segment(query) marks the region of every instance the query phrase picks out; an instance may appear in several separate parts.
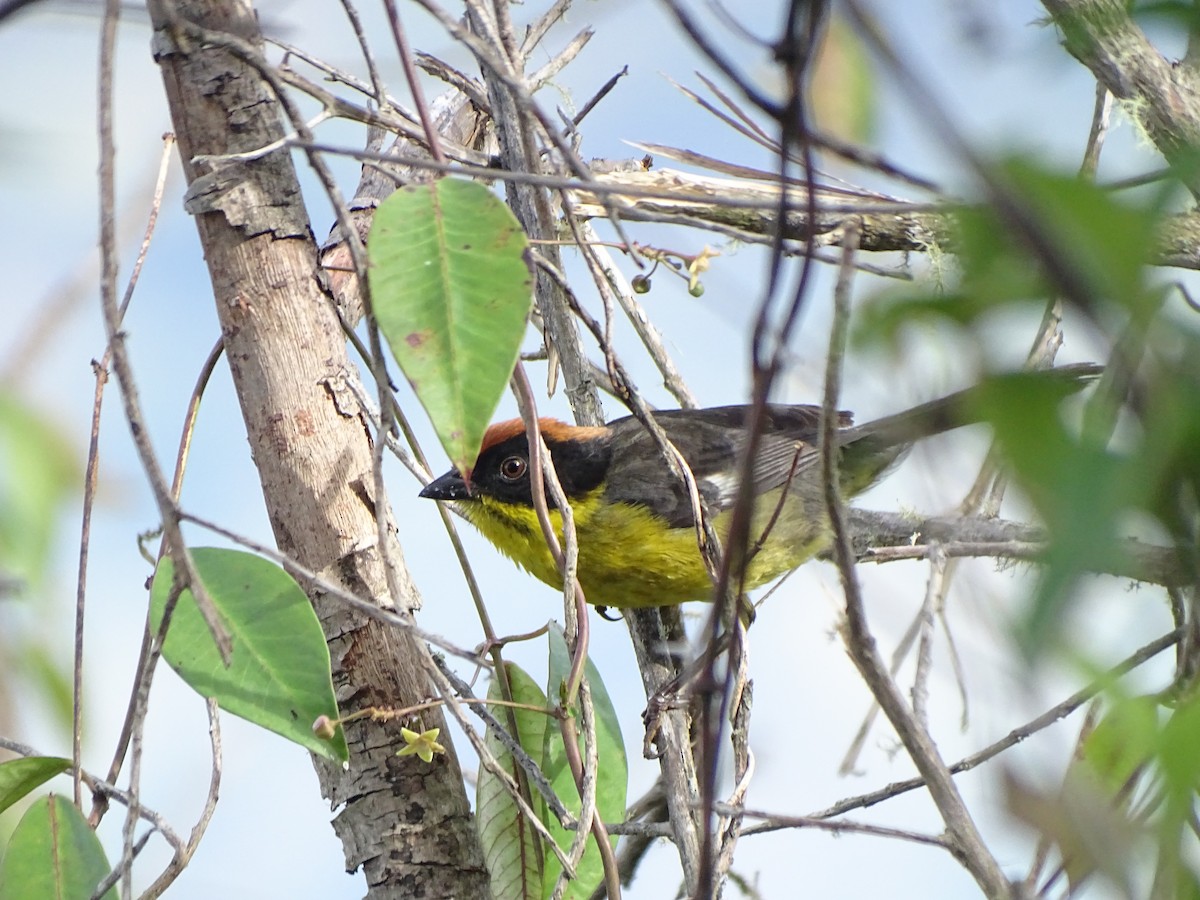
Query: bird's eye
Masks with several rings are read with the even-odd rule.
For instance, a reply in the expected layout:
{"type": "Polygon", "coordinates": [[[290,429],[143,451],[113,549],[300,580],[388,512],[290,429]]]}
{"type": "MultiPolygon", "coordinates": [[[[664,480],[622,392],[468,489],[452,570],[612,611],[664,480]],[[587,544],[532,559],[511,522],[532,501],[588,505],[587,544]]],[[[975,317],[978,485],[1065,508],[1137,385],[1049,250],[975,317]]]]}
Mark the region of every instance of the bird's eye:
{"type": "Polygon", "coordinates": [[[512,456],[503,460],[500,465],[499,470],[501,478],[508,482],[516,482],[525,476],[527,469],[527,463],[525,459],[519,456],[512,456]]]}

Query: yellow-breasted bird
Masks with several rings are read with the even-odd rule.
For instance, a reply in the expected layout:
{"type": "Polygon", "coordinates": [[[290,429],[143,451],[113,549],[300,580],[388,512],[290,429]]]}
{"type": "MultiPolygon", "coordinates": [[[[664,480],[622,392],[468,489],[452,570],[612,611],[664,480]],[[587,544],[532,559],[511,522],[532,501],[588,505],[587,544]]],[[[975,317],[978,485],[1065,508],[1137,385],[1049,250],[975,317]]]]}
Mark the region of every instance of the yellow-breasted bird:
{"type": "MultiPolygon", "coordinates": [[[[598,427],[575,427],[553,419],[539,419],[540,429],[573,512],[579,546],[577,577],[590,604],[619,608],[656,606],[711,599],[712,585],[698,547],[691,502],[685,487],[669,468],[651,434],[632,416],[598,427]]],[[[796,567],[826,548],[830,538],[821,479],[818,406],[770,405],[766,408],[752,475],[755,510],[749,539],[752,547],[766,531],[767,538],[749,562],[744,583],[748,590],[796,567]]],[[[456,502],[467,519],[500,550],[545,583],[561,586],[561,577],[545,541],[533,506],[526,425],[519,419],[491,425],[469,477],[453,469],[421,490],[420,497],[456,502]]],[[[873,486],[916,440],[980,420],[970,389],[873,422],[853,427],[849,413],[840,412],[836,438],[842,494],[848,499],[873,486]]],[[[652,416],[687,461],[721,538],[738,490],[738,469],[747,440],[747,405],[704,409],[657,411],[652,416]]],[[[1098,373],[1095,366],[1073,366],[1054,371],[1067,394],[1098,373]]],[[[547,495],[552,521],[561,538],[562,518],[547,495]]]]}

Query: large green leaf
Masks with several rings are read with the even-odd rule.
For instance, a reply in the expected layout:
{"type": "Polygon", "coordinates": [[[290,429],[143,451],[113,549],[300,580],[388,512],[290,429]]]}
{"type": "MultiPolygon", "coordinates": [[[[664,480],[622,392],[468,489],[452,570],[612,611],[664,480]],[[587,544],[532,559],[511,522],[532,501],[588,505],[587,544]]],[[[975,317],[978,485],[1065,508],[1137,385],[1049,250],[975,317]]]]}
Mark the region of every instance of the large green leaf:
{"type": "MultiPolygon", "coordinates": [[[[597,765],[597,807],[604,822],[624,821],[628,776],[628,763],[617,715],[598,671],[589,659],[585,667],[596,717],[597,765]]],[[[561,731],[557,728],[549,728],[546,733],[543,768],[556,793],[573,813],[578,814],[581,802],[566,756],[561,731]]],[[[561,626],[551,621],[549,631],[549,666],[547,695],[557,698],[570,671],[570,656],[561,626]]],[[[599,850],[592,841],[577,868],[577,875],[564,896],[568,898],[588,898],[603,879],[603,868],[599,850]]],[[[543,897],[549,897],[562,868],[556,857],[546,854],[543,897]]],[[[563,849],[569,849],[575,833],[564,830],[552,816],[546,816],[545,824],[563,849]]]]}
{"type": "Polygon", "coordinates": [[[496,196],[479,183],[445,178],[436,182],[402,187],[379,206],[369,237],[369,280],[375,317],[396,359],[427,412],[453,464],[466,473],[475,460],[486,427],[516,363],[532,299],[532,277],[526,257],[527,240],[514,216],[496,196]]]}
{"type": "MultiPolygon", "coordinates": [[[[542,894],[543,848],[537,835],[500,779],[481,766],[477,783],[476,820],[483,848],[494,900],[540,900],[542,894]]],[[[540,765],[548,720],[547,715],[514,708],[519,744],[540,765]]],[[[513,701],[535,707],[547,707],[546,696],[528,674],[513,663],[506,663],[513,701]]],[[[489,728],[485,739],[486,745],[506,772],[518,779],[518,768],[509,751],[489,728]]],[[[497,677],[491,683],[488,693],[489,699],[504,699],[500,683],[497,677]]],[[[495,716],[503,723],[508,720],[507,709],[496,707],[495,716]]],[[[533,803],[533,808],[542,810],[541,819],[546,820],[544,800],[533,803]]]]}
{"type": "Polygon", "coordinates": [[[0,763],[0,813],[8,808],[37,787],[56,775],[68,770],[71,766],[71,760],[54,757],[24,757],[0,763]]]}
{"type": "MultiPolygon", "coordinates": [[[[163,648],[163,657],[195,691],[206,697],[215,698],[221,708],[279,734],[324,757],[344,761],[349,757],[341,727],[330,741],[313,734],[312,725],[321,715],[335,720],[338,714],[331,681],[329,654],[320,625],[305,594],[287,573],[271,562],[245,552],[216,548],[196,548],[192,552],[199,575],[232,640],[232,659],[227,669],[189,590],[180,594],[163,648]]],[[[163,558],[154,577],[151,594],[151,623],[157,630],[172,586],[174,568],[170,560],[163,558]]]]}
{"type": "MultiPolygon", "coordinates": [[[[4,900],[86,900],[109,871],[109,866],[99,841],[79,811],[70,803],[54,795],[49,795],[35,802],[24,814],[13,833],[0,866],[0,897],[4,900]]],[[[104,900],[115,900],[117,893],[114,887],[104,894],[104,900]]]]}

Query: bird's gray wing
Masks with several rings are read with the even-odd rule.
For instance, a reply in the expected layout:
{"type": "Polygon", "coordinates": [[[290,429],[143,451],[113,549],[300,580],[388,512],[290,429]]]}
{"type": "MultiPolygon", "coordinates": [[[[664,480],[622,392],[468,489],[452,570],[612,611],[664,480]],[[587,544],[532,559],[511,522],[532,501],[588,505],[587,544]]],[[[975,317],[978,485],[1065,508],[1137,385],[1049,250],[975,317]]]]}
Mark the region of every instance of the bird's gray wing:
{"type": "MultiPolygon", "coordinates": [[[[660,411],[653,416],[686,459],[710,513],[716,514],[733,506],[739,487],[738,467],[749,436],[744,424],[750,407],[732,406],[697,410],[660,411]]],[[[605,500],[644,506],[667,521],[671,527],[693,527],[692,503],[683,484],[672,474],[651,434],[633,417],[611,423],[613,454],[605,489],[605,500]]],[[[751,476],[754,494],[758,495],[779,487],[817,461],[816,445],[820,412],[819,407],[771,405],[766,409],[751,476]]],[[[849,413],[841,413],[839,425],[849,425],[849,413]]]]}

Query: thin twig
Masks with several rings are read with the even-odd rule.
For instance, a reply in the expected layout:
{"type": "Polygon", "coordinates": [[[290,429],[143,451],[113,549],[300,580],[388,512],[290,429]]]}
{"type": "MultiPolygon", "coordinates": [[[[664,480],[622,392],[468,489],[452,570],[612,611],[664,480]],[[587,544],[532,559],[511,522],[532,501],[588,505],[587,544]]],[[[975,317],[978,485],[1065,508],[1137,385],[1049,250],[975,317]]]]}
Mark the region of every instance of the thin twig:
{"type": "MultiPolygon", "coordinates": [[[[201,401],[214,369],[223,351],[223,340],[218,338],[201,368],[190,397],[181,432],[171,486],[171,496],[175,504],[179,502],[193,435],[201,401]]],[[[115,780],[123,764],[136,723],[137,703],[135,690],[130,697],[109,770],[109,780],[115,780]]],[[[142,640],[134,673],[134,683],[138,684],[145,677],[152,663],[153,634],[148,617],[143,627],[142,640]]],[[[107,811],[106,798],[101,797],[94,804],[88,820],[94,829],[107,811]]],[[[156,560],[160,562],[169,548],[165,537],[160,543],[156,560]]]]}
{"type": "Polygon", "coordinates": [[[678,22],[690,37],[693,43],[730,81],[734,83],[753,104],[774,117],[779,117],[779,106],[769,97],[753,86],[751,80],[743,76],[723,50],[702,31],[698,22],[680,0],[664,0],[678,22]]]}
{"type": "Polygon", "coordinates": [[[593,253],[585,257],[590,261],[594,258],[604,276],[612,286],[617,299],[650,357],[662,375],[664,385],[684,409],[698,407],[698,402],[684,381],[682,376],[667,350],[661,334],[651,321],[644,308],[637,300],[631,285],[614,262],[608,248],[602,244],[590,223],[584,223],[581,227],[581,232],[593,253]]]}
{"type": "Polygon", "coordinates": [[[385,85],[379,71],[358,11],[352,0],[339,0],[354,32],[363,60],[366,65],[374,94],[374,99],[380,108],[384,108],[390,105],[385,85]]]}
{"type": "Polygon", "coordinates": [[[835,291],[835,309],[822,410],[821,439],[821,462],[826,510],[829,517],[834,558],[841,579],[846,602],[845,641],[850,656],[897,733],[921,775],[925,778],[930,794],[946,824],[953,851],[990,899],[1009,897],[1009,883],[975,825],[950,774],[927,731],[917,721],[883,663],[866,620],[864,604],[855,570],[838,479],[835,433],[842,361],[848,325],[849,290],[835,291]]]}
{"type": "Polygon", "coordinates": [[[925,597],[918,615],[919,635],[916,671],[910,693],[914,718],[922,728],[928,729],[929,723],[927,714],[928,680],[932,665],[932,642],[936,609],[940,606],[947,583],[947,559],[934,544],[929,555],[930,573],[927,581],[925,597]]]}
{"type": "MultiPolygon", "coordinates": [[[[99,462],[100,416],[112,350],[107,347],[100,362],[92,364],[96,379],[88,452],[85,473],[76,597],[72,697],[72,756],[76,774],[74,781],[74,803],[82,810],[81,772],[83,661],[83,640],[92,511],[96,494],[99,462]]],[[[163,139],[163,151],[150,205],[150,212],[140,248],[120,306],[120,316],[122,320],[129,306],[155,230],[174,144],[174,135],[167,133],[163,139]]]]}
{"type": "MultiPolygon", "coordinates": [[[[184,847],[184,841],[173,830],[164,816],[143,805],[138,804],[138,815],[151,826],[152,830],[161,834],[166,842],[176,851],[184,847]]],[[[127,806],[131,804],[129,792],[84,770],[78,774],[82,781],[93,794],[111,797],[121,804],[127,806]]],[[[29,745],[0,736],[0,748],[24,757],[42,757],[48,755],[29,745]]],[[[72,778],[76,773],[72,770],[72,778]]]]}
{"type": "Polygon", "coordinates": [[[538,45],[552,27],[563,19],[571,5],[572,0],[555,0],[554,4],[533,24],[527,28],[520,47],[520,54],[525,58],[538,45]]]}
{"type": "Polygon", "coordinates": [[[209,697],[205,702],[209,723],[211,763],[209,786],[204,806],[196,825],[192,828],[186,846],[177,849],[169,865],[142,894],[138,900],[155,900],[172,884],[191,860],[214,814],[219,795],[222,770],[222,748],[217,701],[209,697]]]}
{"type": "Polygon", "coordinates": [[[448,653],[476,665],[486,665],[486,661],[478,655],[416,625],[411,618],[381,607],[372,599],[356,595],[335,581],[305,567],[289,556],[268,545],[256,541],[200,516],[186,511],[180,511],[181,521],[190,522],[221,536],[277,563],[296,579],[308,593],[319,592],[344,603],[371,618],[393,627],[409,631],[421,641],[431,644],[448,653]]]}
{"type": "MultiPolygon", "coordinates": [[[[584,732],[584,750],[588,762],[580,758],[574,717],[567,713],[559,720],[567,759],[581,798],[580,822],[586,824],[593,834],[604,864],[605,877],[612,899],[620,898],[618,866],[602,820],[595,810],[595,770],[596,748],[595,719],[585,675],[590,626],[584,594],[576,576],[578,561],[578,541],[570,506],[540,434],[532,389],[522,365],[518,363],[512,379],[514,392],[526,424],[529,453],[529,477],[535,509],[548,547],[564,579],[564,612],[567,622],[566,637],[571,656],[571,667],[563,693],[564,703],[569,707],[578,701],[584,732]],[[549,515],[546,493],[549,488],[562,523],[562,547],[549,515]]],[[[568,854],[574,866],[582,855],[587,834],[580,829],[568,854]]],[[[559,894],[565,885],[565,870],[555,891],[559,894]]]]}
{"type": "Polygon", "coordinates": [[[471,703],[471,708],[491,732],[512,756],[519,767],[524,770],[529,779],[558,821],[566,829],[574,828],[578,820],[565,806],[535,760],[529,756],[521,745],[516,732],[510,730],[511,726],[506,727],[482,704],[478,704],[470,686],[464,681],[447,665],[442,657],[435,655],[433,659],[438,668],[449,682],[462,700],[471,703]]]}
{"type": "MultiPolygon", "coordinates": [[[[827,831],[834,834],[849,833],[897,839],[939,847],[950,850],[951,845],[945,836],[928,835],[907,830],[839,819],[835,821],[809,816],[799,816],[771,813],[759,810],[739,809],[741,816],[763,820],[758,824],[744,828],[740,834],[745,837],[788,829],[801,829],[810,828],[827,831]]],[[[729,809],[726,805],[720,804],[718,810],[729,809]]]]}
{"type": "Polygon", "coordinates": [[[580,31],[560,50],[546,63],[528,76],[531,90],[536,91],[554,79],[567,65],[571,63],[586,46],[594,35],[594,31],[589,27],[580,31]]]}
{"type": "MultiPolygon", "coordinates": [[[[956,775],[973,769],[1066,717],[1110,687],[1114,681],[1180,641],[1183,633],[1181,629],[1177,629],[1145,645],[1089,684],[1035,718],[1013,729],[1002,738],[949,766],[949,771],[956,775]]],[[[925,778],[918,777],[890,784],[878,790],[844,799],[825,809],[811,813],[812,817],[825,818],[841,815],[852,810],[867,808],[896,796],[926,786],[925,778]]]]}
{"type": "Polygon", "coordinates": [[[388,21],[408,85],[424,132],[426,144],[435,162],[446,163],[446,157],[442,149],[439,132],[434,126],[414,64],[406,33],[401,22],[395,0],[384,0],[388,21]]]}
{"type": "Polygon", "coordinates": [[[627,65],[611,77],[582,107],[574,116],[571,121],[572,126],[577,127],[595,107],[601,101],[615,88],[620,79],[628,75],[628,67],[627,65]]]}

